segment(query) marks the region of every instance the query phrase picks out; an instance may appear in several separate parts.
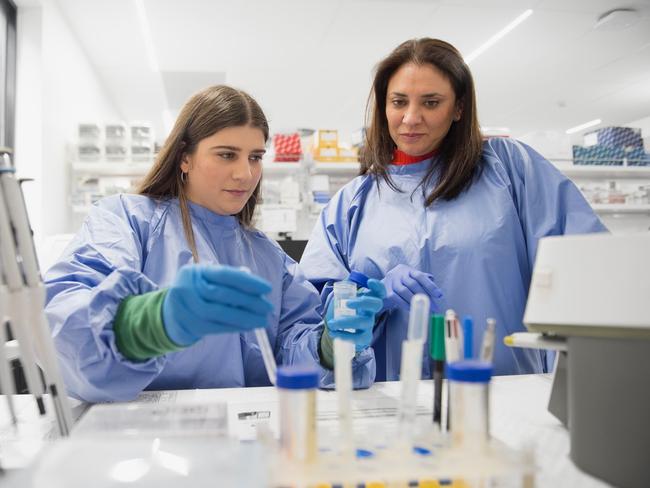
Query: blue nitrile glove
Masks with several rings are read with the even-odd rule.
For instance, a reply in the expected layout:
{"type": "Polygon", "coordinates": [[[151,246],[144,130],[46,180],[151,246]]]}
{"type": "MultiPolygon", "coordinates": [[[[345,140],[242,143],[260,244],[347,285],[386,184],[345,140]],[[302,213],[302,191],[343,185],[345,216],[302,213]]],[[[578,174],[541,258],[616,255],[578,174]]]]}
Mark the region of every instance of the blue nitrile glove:
{"type": "Polygon", "coordinates": [[[269,313],[274,306],[262,295],[269,293],[272,288],[266,280],[239,269],[227,266],[192,264],[181,268],[163,301],[162,316],[166,333],[173,342],[183,346],[192,344],[208,334],[237,333],[267,326],[269,313]]]}
{"type": "Polygon", "coordinates": [[[382,311],[400,308],[408,311],[410,308],[410,303],[413,296],[418,293],[426,294],[430,299],[432,313],[440,310],[435,304],[444,296],[436,284],[432,275],[419,271],[414,268],[403,264],[399,264],[388,272],[382,281],[386,289],[386,296],[382,311]]]}
{"type": "Polygon", "coordinates": [[[347,307],[356,310],[356,316],[347,316],[334,319],[334,300],[331,299],[327,309],[325,322],[328,329],[329,335],[333,338],[340,338],[354,342],[356,351],[360,351],[368,347],[372,340],[373,329],[377,312],[382,308],[383,300],[385,293],[385,287],[380,281],[373,279],[368,279],[368,289],[361,292],[357,297],[347,301],[347,307]]]}

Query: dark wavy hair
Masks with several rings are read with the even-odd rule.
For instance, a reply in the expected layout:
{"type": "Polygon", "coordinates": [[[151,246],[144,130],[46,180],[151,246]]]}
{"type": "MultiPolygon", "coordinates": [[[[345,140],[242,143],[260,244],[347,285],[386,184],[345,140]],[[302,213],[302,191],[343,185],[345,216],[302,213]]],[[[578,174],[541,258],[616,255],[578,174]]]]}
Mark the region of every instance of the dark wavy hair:
{"type": "MultiPolygon", "coordinates": [[[[462,109],[460,119],[454,122],[439,147],[442,165],[439,177],[433,190],[426,197],[425,205],[428,206],[438,199],[450,200],[455,198],[464,190],[469,187],[480,170],[482,146],[482,139],[478,122],[474,84],[470,70],[457,49],[445,41],[427,38],[409,40],[401,44],[377,65],[372,88],[369,96],[366,113],[366,143],[361,152],[361,174],[372,174],[385,180],[393,190],[399,191],[387,171],[387,166],[391,163],[396,146],[389,133],[386,111],[387,89],[390,80],[397,70],[405,64],[431,65],[444,74],[448,79],[454,91],[457,105],[462,109]]],[[[435,170],[432,165],[420,184],[425,188],[429,186],[435,170]]]]}
{"type": "MultiPolygon", "coordinates": [[[[178,198],[180,206],[185,236],[196,262],[198,258],[184,184],[181,179],[181,164],[185,155],[193,154],[200,141],[222,129],[232,127],[249,126],[261,129],[266,143],[269,136],[269,128],[267,120],[259,104],[245,92],[225,85],[215,85],[207,88],[193,95],[182,108],[170,133],[160,151],[153,166],[138,188],[137,193],[158,199],[178,198]]],[[[260,193],[261,179],[244,207],[236,216],[240,223],[245,226],[250,226],[260,193]]]]}

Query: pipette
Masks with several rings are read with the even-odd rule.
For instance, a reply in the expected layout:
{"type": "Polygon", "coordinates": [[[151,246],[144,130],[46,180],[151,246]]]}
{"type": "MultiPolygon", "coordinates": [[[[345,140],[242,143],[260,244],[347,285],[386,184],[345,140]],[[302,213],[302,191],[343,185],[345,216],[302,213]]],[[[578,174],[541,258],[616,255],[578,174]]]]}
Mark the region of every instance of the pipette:
{"type": "MultiPolygon", "coordinates": [[[[68,436],[73,424],[72,413],[68,400],[49,326],[45,317],[43,309],[45,302],[45,289],[42,282],[23,195],[8,153],[2,153],[2,166],[0,170],[0,179],[3,199],[6,206],[5,210],[11,222],[13,231],[9,236],[13,236],[14,252],[13,266],[9,263],[13,275],[20,259],[20,290],[10,290],[19,297],[18,306],[13,311],[26,321],[19,323],[12,331],[28,325],[34,349],[40,359],[48,393],[50,394],[61,435],[68,436]]],[[[7,234],[3,234],[0,238],[4,242],[7,234]]],[[[38,382],[42,389],[42,384],[39,377],[38,382]]],[[[10,271],[5,267],[5,272],[10,271]]],[[[8,281],[10,288],[12,283],[8,281]]]]}
{"type": "Polygon", "coordinates": [[[335,381],[338,404],[338,409],[339,427],[341,439],[341,443],[340,447],[342,455],[348,457],[354,456],[354,446],[351,405],[352,380],[352,370],[351,363],[355,353],[355,346],[353,342],[338,338],[333,340],[334,350],[335,381]]]}
{"type": "Polygon", "coordinates": [[[412,297],[407,335],[407,340],[402,343],[402,351],[400,377],[401,383],[401,396],[399,414],[400,433],[408,443],[414,436],[417,401],[417,388],[421,378],[423,345],[426,338],[429,320],[430,301],[427,295],[417,294],[412,297]]]}
{"type": "MultiPolygon", "coordinates": [[[[17,418],[15,410],[13,395],[15,394],[15,387],[12,379],[11,366],[11,362],[7,356],[6,347],[7,337],[5,324],[0,321],[0,389],[5,397],[7,402],[8,408],[11,418],[12,423],[15,427],[17,424],[17,418]]],[[[0,311],[7,310],[3,303],[0,303],[0,311]]]]}
{"type": "MultiPolygon", "coordinates": [[[[254,330],[257,342],[261,352],[265,368],[269,379],[272,385],[276,385],[277,369],[274,355],[268,337],[268,335],[265,328],[258,328],[254,330]]],[[[240,266],[240,269],[245,272],[250,274],[251,272],[249,268],[245,266],[240,266]]]]}
{"type": "Polygon", "coordinates": [[[13,232],[8,211],[2,191],[0,191],[0,274],[2,278],[0,285],[0,303],[7,307],[1,311],[3,315],[9,318],[12,333],[17,340],[21,363],[29,392],[33,395],[37,403],[40,415],[45,415],[45,408],[43,400],[44,388],[40,378],[34,350],[33,338],[28,329],[29,323],[25,313],[30,304],[27,300],[23,289],[24,285],[23,278],[17,263],[17,252],[13,237],[13,232]]]}

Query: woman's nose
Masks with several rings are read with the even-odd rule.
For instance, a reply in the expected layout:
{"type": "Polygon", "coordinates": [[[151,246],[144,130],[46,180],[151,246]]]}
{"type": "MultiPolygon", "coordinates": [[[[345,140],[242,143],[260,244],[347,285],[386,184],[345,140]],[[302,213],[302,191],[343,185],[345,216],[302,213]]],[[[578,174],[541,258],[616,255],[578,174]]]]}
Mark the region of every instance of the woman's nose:
{"type": "Polygon", "coordinates": [[[419,108],[415,107],[409,107],[404,114],[403,119],[403,123],[407,125],[414,125],[420,122],[422,118],[419,108]]]}
{"type": "Polygon", "coordinates": [[[237,164],[233,170],[233,179],[240,180],[247,180],[252,177],[252,173],[250,165],[247,160],[241,159],[237,164]]]}

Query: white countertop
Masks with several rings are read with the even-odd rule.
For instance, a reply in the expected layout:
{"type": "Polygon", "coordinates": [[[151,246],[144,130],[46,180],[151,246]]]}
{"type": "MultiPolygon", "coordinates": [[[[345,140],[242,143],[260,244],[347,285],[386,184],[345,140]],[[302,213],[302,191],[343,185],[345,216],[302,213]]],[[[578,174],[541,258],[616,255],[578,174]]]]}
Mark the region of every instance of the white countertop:
{"type": "MultiPolygon", "coordinates": [[[[538,470],[536,476],[536,487],[585,487],[596,488],[610,486],[576,469],[569,457],[569,433],[546,409],[551,385],[551,375],[524,375],[516,376],[494,377],[490,389],[490,428],[492,436],[514,450],[533,449],[538,470]]],[[[223,402],[228,404],[228,434],[246,440],[255,438],[255,425],[263,421],[277,434],[277,414],[278,400],[276,388],[242,388],[145,392],[133,403],[183,404],[187,403],[212,404],[223,402]]],[[[9,424],[5,401],[0,401],[0,441],[4,446],[4,464],[11,460],[11,448],[18,449],[14,454],[14,462],[33,458],[43,445],[56,437],[53,418],[38,418],[34,404],[28,396],[18,396],[19,429],[16,433],[9,424]]],[[[378,417],[385,426],[395,420],[400,389],[399,382],[376,383],[369,390],[358,390],[353,393],[353,416],[356,430],[372,425],[376,426],[378,417]]],[[[336,393],[331,391],[318,391],[318,427],[321,438],[336,429],[336,393]]],[[[427,422],[431,418],[432,402],[432,382],[424,379],[420,384],[418,399],[419,422],[427,422]]],[[[76,415],[83,413],[84,405],[76,402],[76,415]]]]}

